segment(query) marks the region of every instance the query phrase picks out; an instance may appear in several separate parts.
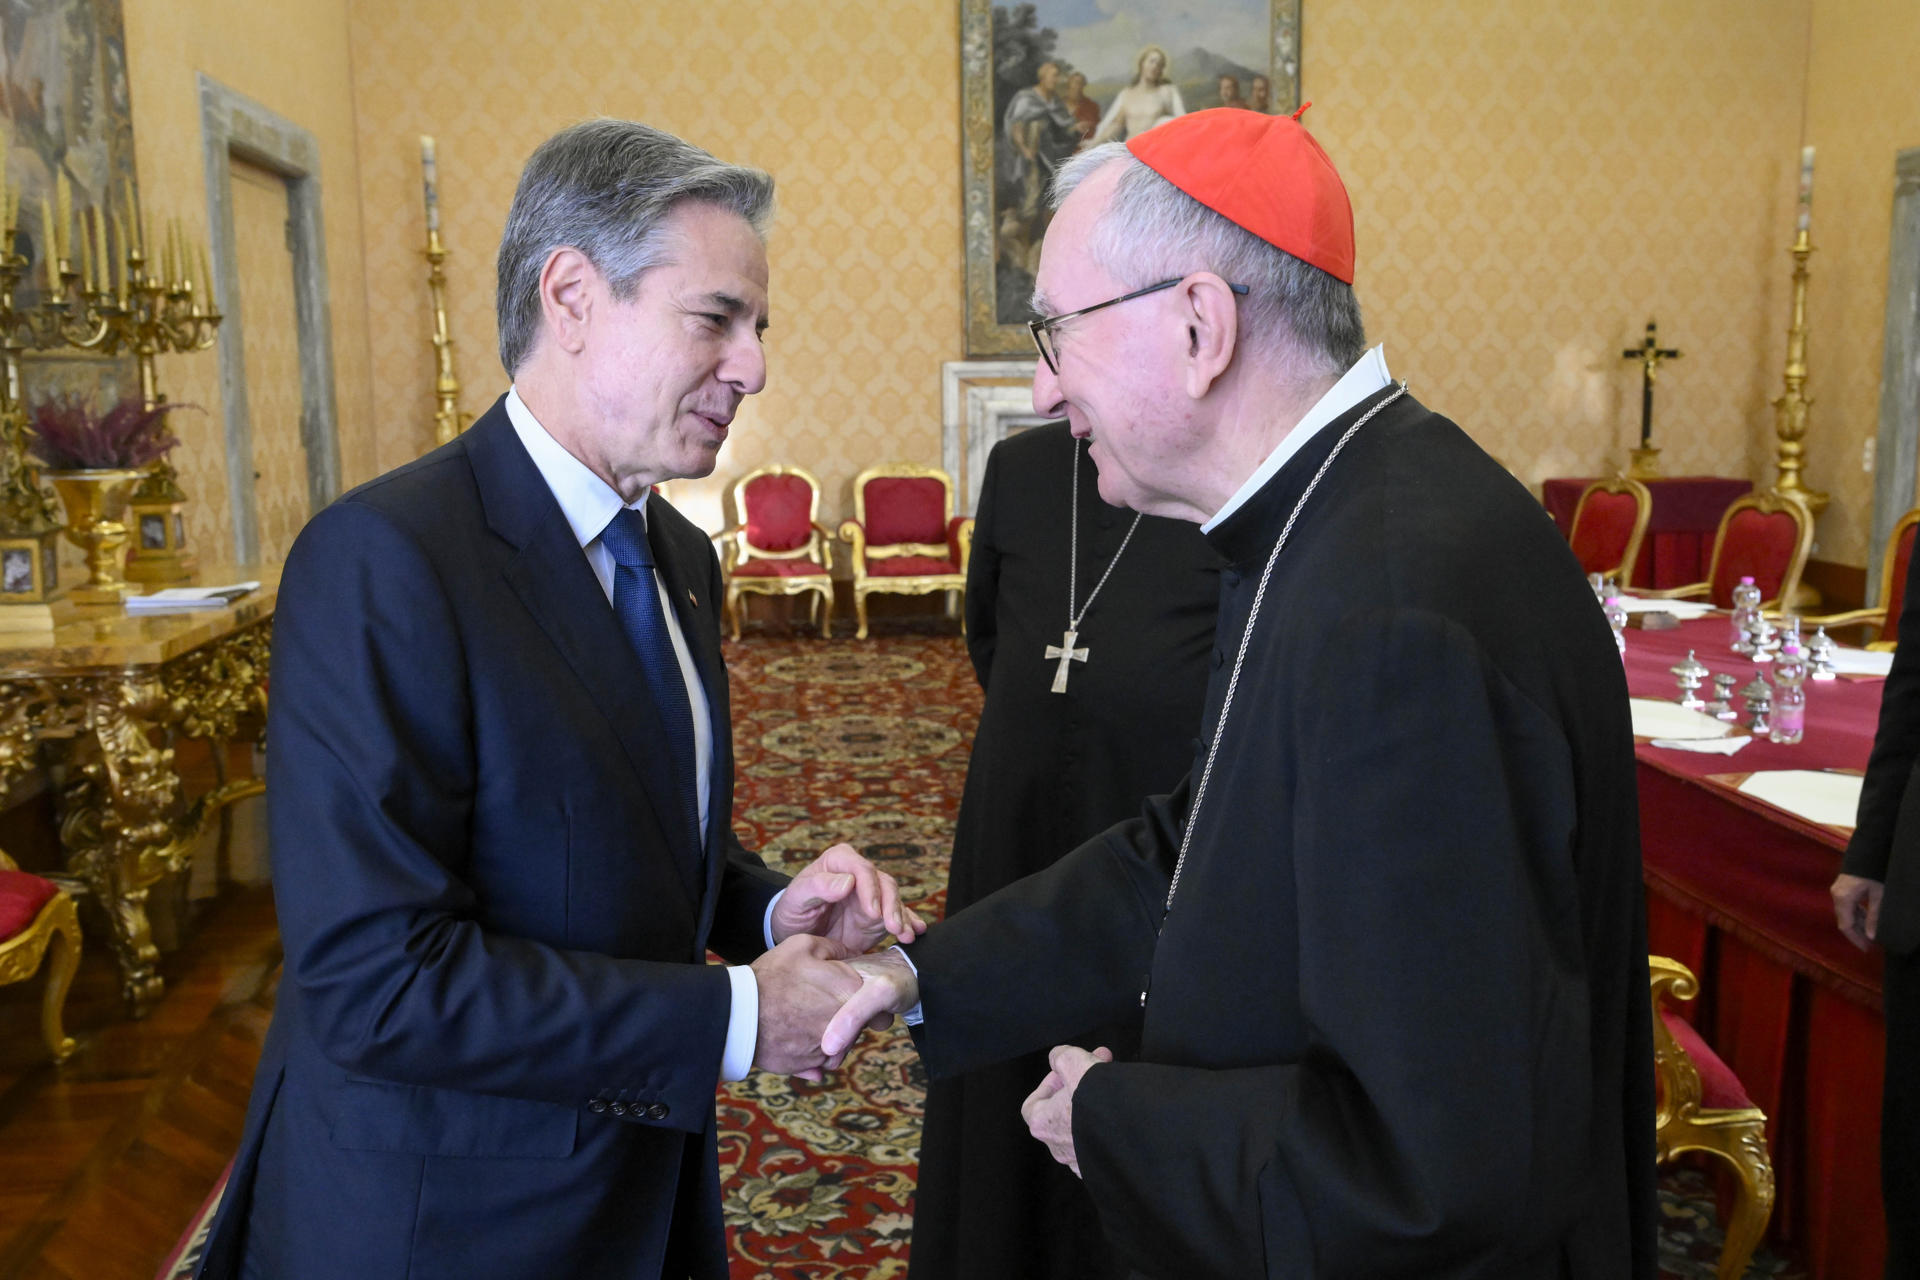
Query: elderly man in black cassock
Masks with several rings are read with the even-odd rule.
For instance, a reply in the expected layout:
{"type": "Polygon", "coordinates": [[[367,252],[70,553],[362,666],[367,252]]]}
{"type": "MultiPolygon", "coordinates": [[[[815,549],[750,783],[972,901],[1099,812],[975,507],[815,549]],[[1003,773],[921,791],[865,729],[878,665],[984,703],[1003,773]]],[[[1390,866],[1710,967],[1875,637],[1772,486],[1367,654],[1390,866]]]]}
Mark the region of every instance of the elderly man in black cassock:
{"type": "MultiPolygon", "coordinates": [[[[1065,423],[1051,423],[1009,436],[988,457],[976,515],[966,596],[968,648],[985,697],[956,828],[946,911],[950,915],[1050,863],[1138,810],[1143,797],[1169,790],[1187,770],[1209,673],[1221,561],[1192,524],[1114,508],[1099,499],[1097,469],[1065,423]]],[[[1018,1108],[1049,1066],[1039,1050],[929,1085],[914,1214],[910,1280],[1096,1280],[1125,1274],[1106,1248],[1095,1210],[1080,1182],[1029,1137],[1018,1108]]],[[[1133,1032],[1126,1021],[1072,1035],[1088,1047],[1130,1045],[1133,1032]]]]}
{"type": "Polygon", "coordinates": [[[1092,1023],[1131,1020],[1139,1048],[1120,1056],[1061,1045],[1023,1110],[1032,1132],[1083,1182],[1122,1261],[1150,1277],[1528,1277],[1611,1280],[1655,1275],[1650,1023],[1631,735],[1624,675],[1596,601],[1540,505],[1455,425],[1389,379],[1382,348],[1367,349],[1353,289],[1353,213],[1332,162],[1294,118],[1214,109],[1079,156],[1062,171],[1036,288],[1036,407],[1088,439],[1105,501],[1194,522],[1227,562],[1200,744],[1185,782],[1098,838],[877,960],[823,1039],[830,1054],[877,1011],[904,1011],[935,1078],[1053,1043],[1092,1023]]]}

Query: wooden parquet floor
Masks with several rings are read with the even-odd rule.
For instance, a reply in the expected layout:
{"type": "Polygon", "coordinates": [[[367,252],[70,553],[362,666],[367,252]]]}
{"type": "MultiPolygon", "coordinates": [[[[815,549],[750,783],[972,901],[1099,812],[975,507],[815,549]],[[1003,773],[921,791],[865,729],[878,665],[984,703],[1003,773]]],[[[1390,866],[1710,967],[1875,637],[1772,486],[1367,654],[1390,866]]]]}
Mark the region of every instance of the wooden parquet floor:
{"type": "Polygon", "coordinates": [[[66,1024],[81,1046],[64,1068],[44,1061],[36,1023],[44,978],[0,989],[0,1280],[151,1280],[225,1166],[240,1137],[251,1079],[268,1022],[281,951],[269,887],[229,888],[196,908],[190,940],[162,959],[167,993],[146,1020],[129,1020],[119,997],[117,969],[97,930],[89,927],[83,963],[68,1002],[66,1024]]]}

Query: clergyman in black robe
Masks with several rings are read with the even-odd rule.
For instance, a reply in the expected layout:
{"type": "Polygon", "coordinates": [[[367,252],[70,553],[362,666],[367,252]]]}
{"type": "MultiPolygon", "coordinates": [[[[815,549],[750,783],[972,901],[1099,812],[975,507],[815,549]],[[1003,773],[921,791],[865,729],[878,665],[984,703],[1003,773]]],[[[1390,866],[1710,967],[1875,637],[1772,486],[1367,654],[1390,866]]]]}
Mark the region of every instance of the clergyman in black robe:
{"type": "MultiPolygon", "coordinates": [[[[1189,523],[1135,514],[1100,501],[1095,466],[1061,422],[1026,430],[999,443],[989,455],[977,511],[966,600],[968,649],[986,697],[958,817],[947,903],[950,914],[1047,865],[1107,828],[1138,813],[1143,798],[1170,790],[1188,770],[1210,667],[1222,560],[1189,523]],[[1074,610],[1082,616],[1064,692],[1051,690],[1060,661],[1044,654],[1062,645],[1069,618],[1070,517],[1079,525],[1074,610]]],[[[930,1084],[913,1229],[911,1280],[1096,1280],[1125,1274],[1110,1256],[1086,1190],[1027,1133],[1019,1107],[1049,1070],[1039,1051],[930,1084]]],[[[1086,1028],[1073,1040],[1125,1050],[1134,1032],[1124,1025],[1086,1028]]]]}

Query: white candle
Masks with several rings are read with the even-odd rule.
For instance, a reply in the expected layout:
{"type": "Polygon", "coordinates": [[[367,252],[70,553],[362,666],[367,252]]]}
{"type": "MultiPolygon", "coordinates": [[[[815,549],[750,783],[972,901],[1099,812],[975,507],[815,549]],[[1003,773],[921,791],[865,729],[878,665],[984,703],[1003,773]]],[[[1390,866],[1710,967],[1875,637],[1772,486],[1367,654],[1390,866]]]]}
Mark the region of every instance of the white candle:
{"type": "Polygon", "coordinates": [[[431,233],[439,228],[437,193],[437,172],[435,139],[423,134],[420,138],[427,228],[431,233]]]}
{"type": "Polygon", "coordinates": [[[1810,229],[1811,193],[1815,148],[1810,145],[1802,147],[1799,193],[1798,230],[1804,232],[1810,229]]]}

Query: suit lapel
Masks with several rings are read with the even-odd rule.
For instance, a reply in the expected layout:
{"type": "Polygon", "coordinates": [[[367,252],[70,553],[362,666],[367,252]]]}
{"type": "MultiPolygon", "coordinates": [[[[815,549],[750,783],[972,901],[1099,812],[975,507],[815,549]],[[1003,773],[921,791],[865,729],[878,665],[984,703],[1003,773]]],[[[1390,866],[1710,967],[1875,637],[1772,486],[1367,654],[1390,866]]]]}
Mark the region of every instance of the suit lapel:
{"type": "MultiPolygon", "coordinates": [[[[661,747],[665,734],[636,658],[560,508],[517,437],[502,405],[497,405],[464,435],[491,526],[520,549],[503,570],[507,582],[575,673],[604,717],[640,780],[663,831],[679,848],[697,840],[697,834],[686,831],[672,764],[661,747]]],[[[693,860],[675,853],[675,862],[685,869],[693,860]]],[[[698,895],[698,886],[688,883],[689,894],[698,895]]]]}

